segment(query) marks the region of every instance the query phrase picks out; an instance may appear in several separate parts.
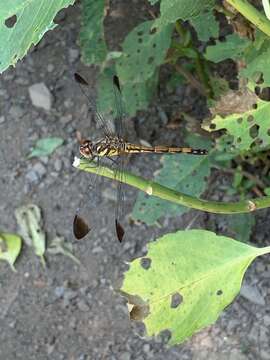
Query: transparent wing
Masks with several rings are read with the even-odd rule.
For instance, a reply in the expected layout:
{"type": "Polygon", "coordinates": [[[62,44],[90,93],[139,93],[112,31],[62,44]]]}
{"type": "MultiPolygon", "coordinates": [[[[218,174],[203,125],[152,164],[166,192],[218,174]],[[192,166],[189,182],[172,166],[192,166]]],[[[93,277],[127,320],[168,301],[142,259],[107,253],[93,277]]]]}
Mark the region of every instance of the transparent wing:
{"type": "Polygon", "coordinates": [[[123,103],[122,98],[120,85],[118,77],[115,74],[113,77],[113,85],[114,99],[116,112],[115,125],[116,131],[116,135],[120,138],[124,139],[126,135],[126,131],[124,122],[125,112],[123,103]]]}
{"type": "Polygon", "coordinates": [[[74,76],[75,79],[78,84],[79,85],[82,92],[87,99],[88,102],[91,110],[95,113],[96,118],[96,122],[98,126],[103,132],[106,136],[110,136],[111,137],[115,135],[115,132],[110,123],[106,121],[103,115],[98,111],[97,107],[96,102],[90,94],[89,92],[90,90],[90,86],[86,80],[80,75],[77,73],[75,73],[74,76]]]}
{"type": "MultiPolygon", "coordinates": [[[[125,189],[126,185],[124,183],[124,170],[126,170],[128,162],[128,155],[119,155],[115,162],[113,166],[116,174],[116,176],[119,180],[117,184],[117,196],[115,212],[115,225],[117,237],[120,242],[122,241],[125,233],[124,229],[122,225],[124,219],[125,213],[125,204],[126,206],[125,197],[125,189]]],[[[124,122],[125,113],[122,98],[120,85],[118,77],[115,75],[113,78],[113,87],[115,106],[116,112],[115,125],[117,137],[121,139],[125,139],[126,135],[125,123],[124,122]]]]}

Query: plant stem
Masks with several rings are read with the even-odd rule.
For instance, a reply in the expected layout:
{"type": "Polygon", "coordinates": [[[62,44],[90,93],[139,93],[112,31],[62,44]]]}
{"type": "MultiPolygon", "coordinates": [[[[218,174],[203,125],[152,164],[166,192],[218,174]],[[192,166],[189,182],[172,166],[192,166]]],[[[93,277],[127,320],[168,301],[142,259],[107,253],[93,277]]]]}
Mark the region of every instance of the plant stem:
{"type": "Polygon", "coordinates": [[[175,64],[174,66],[177,72],[182,75],[190,82],[191,86],[192,86],[198,90],[203,96],[207,96],[207,94],[206,90],[202,85],[191,73],[186,70],[179,64],[175,64]]]}
{"type": "Polygon", "coordinates": [[[247,1],[245,0],[227,0],[227,2],[231,5],[237,10],[247,19],[252,23],[259,29],[267,35],[270,36],[270,22],[266,17],[264,14],[259,11],[247,1]]]}
{"type": "Polygon", "coordinates": [[[97,166],[93,167],[93,162],[91,166],[89,161],[85,159],[81,159],[78,164],[78,159],[75,160],[73,165],[77,168],[84,171],[94,173],[98,173],[99,175],[125,183],[147,193],[148,195],[152,195],[171,202],[188,207],[212,213],[230,214],[241,213],[248,213],[260,209],[270,207],[270,196],[235,202],[229,202],[227,203],[215,201],[202,200],[176,191],[154,182],[132,174],[128,172],[123,172],[123,175],[121,176],[109,167],[101,166],[97,166]]]}

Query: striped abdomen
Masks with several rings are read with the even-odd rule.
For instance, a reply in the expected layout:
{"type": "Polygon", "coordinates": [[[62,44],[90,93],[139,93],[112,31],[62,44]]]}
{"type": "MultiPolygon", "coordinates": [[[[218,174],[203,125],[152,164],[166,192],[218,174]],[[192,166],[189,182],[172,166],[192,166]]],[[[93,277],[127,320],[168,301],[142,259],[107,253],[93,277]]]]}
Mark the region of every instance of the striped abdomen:
{"type": "Polygon", "coordinates": [[[197,155],[205,155],[209,152],[205,149],[195,149],[188,147],[177,147],[157,146],[150,147],[138,145],[127,143],[125,145],[125,152],[130,153],[181,153],[197,155]]]}

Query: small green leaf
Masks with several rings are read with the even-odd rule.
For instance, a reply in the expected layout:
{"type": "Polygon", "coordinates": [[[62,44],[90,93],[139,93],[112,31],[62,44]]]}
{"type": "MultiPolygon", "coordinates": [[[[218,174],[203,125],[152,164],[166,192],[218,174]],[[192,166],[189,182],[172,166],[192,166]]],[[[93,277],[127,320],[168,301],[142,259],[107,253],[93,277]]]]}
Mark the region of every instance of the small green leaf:
{"type": "MultiPolygon", "coordinates": [[[[155,181],[168,187],[192,196],[200,196],[205,190],[207,182],[207,178],[210,173],[210,164],[209,155],[203,156],[195,156],[184,154],[172,154],[163,156],[161,161],[163,166],[161,170],[157,174],[155,181]]],[[[133,218],[144,222],[149,225],[154,224],[157,220],[163,216],[179,216],[190,210],[189,208],[171,203],[156,197],[151,196],[151,197],[143,193],[139,193],[132,214],[133,218]]],[[[203,148],[209,148],[210,142],[206,139],[201,139],[196,136],[196,147],[203,148]]]]}
{"type": "Polygon", "coordinates": [[[230,304],[239,292],[244,274],[247,268],[256,257],[270,252],[270,247],[259,249],[236,241],[228,237],[218,236],[214,233],[203,230],[192,230],[188,231],[180,231],[166,235],[149,244],[147,253],[144,257],[135,259],[131,264],[125,276],[121,290],[128,299],[132,307],[130,314],[132,319],[143,320],[148,336],[156,335],[165,330],[171,331],[170,345],[177,344],[182,342],[199,330],[215,322],[224,308],[230,304]]]}
{"type": "Polygon", "coordinates": [[[36,45],[47,31],[54,29],[56,25],[53,20],[58,11],[74,3],[74,0],[12,0],[10,1],[1,1],[0,14],[0,43],[1,47],[0,58],[0,73],[7,69],[11,65],[15,65],[17,61],[25,56],[32,44],[36,45]],[[13,20],[9,26],[8,24],[8,20],[13,20]]]}
{"type": "Polygon", "coordinates": [[[107,47],[105,41],[104,34],[103,23],[105,12],[105,5],[106,1],[104,0],[94,1],[96,0],[83,0],[82,5],[82,27],[80,33],[80,43],[82,54],[82,60],[85,64],[90,65],[99,65],[105,60],[107,53],[107,47]]]}
{"type": "Polygon", "coordinates": [[[217,63],[224,60],[229,59],[233,59],[235,60],[240,58],[243,54],[245,49],[249,46],[251,42],[246,38],[241,38],[238,34],[234,33],[227,36],[225,42],[217,41],[215,45],[210,45],[206,48],[206,52],[204,55],[206,59],[217,63]]]}
{"type": "Polygon", "coordinates": [[[8,233],[0,233],[0,260],[4,260],[8,262],[10,266],[13,271],[16,271],[14,264],[17,258],[20,253],[22,245],[22,241],[20,237],[16,234],[8,233]]]}
{"type": "Polygon", "coordinates": [[[215,38],[217,38],[219,34],[219,25],[212,11],[203,13],[201,13],[196,17],[192,18],[190,21],[192,25],[195,29],[197,33],[198,39],[201,41],[208,41],[210,37],[215,38]]]}
{"type": "Polygon", "coordinates": [[[270,187],[268,187],[264,189],[264,191],[265,195],[270,196],[270,187]]]}
{"type": "Polygon", "coordinates": [[[15,214],[16,219],[20,227],[20,231],[23,238],[27,245],[33,247],[36,255],[40,257],[44,266],[45,264],[44,256],[46,245],[46,238],[42,223],[41,212],[40,208],[34,204],[28,204],[30,205],[23,206],[16,209],[15,214]]]}
{"type": "Polygon", "coordinates": [[[48,138],[45,138],[38,140],[35,146],[35,147],[28,156],[28,158],[45,156],[49,155],[58,147],[62,145],[64,141],[62,138],[56,137],[52,137],[48,138]]]}

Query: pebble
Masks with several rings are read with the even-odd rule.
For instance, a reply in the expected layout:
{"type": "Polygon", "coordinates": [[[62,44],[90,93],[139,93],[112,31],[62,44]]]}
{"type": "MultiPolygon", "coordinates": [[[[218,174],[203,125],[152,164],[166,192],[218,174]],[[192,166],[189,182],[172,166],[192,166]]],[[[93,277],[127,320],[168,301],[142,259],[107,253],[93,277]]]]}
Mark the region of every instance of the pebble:
{"type": "Polygon", "coordinates": [[[57,298],[59,298],[63,297],[63,296],[65,292],[65,288],[62,286],[58,286],[60,287],[56,287],[54,290],[54,293],[57,298]]]}
{"type": "Polygon", "coordinates": [[[54,169],[58,172],[60,172],[62,168],[63,163],[62,163],[61,159],[56,159],[54,165],[54,169]]]}
{"type": "Polygon", "coordinates": [[[264,324],[266,327],[270,327],[270,315],[265,315],[263,319],[264,324]]]}
{"type": "Polygon", "coordinates": [[[32,85],[28,88],[31,101],[34,106],[42,108],[48,111],[51,109],[52,99],[51,93],[50,92],[46,85],[42,82],[43,83],[37,83],[32,85]]]}
{"type": "Polygon", "coordinates": [[[247,284],[243,284],[241,289],[240,291],[240,295],[247,299],[255,304],[263,306],[265,305],[265,301],[256,286],[251,286],[247,284]]]}
{"type": "Polygon", "coordinates": [[[37,173],[40,179],[44,176],[45,176],[47,171],[45,166],[40,162],[38,162],[33,166],[32,170],[37,173]]]}
{"type": "Polygon", "coordinates": [[[11,106],[9,110],[9,114],[12,118],[17,119],[21,118],[22,117],[24,113],[21,107],[17,106],[18,105],[15,105],[11,106]]]}
{"type": "Polygon", "coordinates": [[[78,301],[77,306],[79,310],[83,312],[87,312],[89,311],[89,307],[87,303],[82,299],[78,301]]]}
{"type": "Polygon", "coordinates": [[[123,353],[119,356],[119,360],[130,360],[131,356],[130,353],[126,352],[123,353]]]}
{"type": "Polygon", "coordinates": [[[72,48],[68,50],[69,56],[69,60],[72,64],[73,63],[78,59],[79,55],[79,50],[77,49],[72,49],[72,48]]]}
{"type": "Polygon", "coordinates": [[[48,64],[47,69],[48,72],[52,72],[54,69],[54,65],[52,64],[48,64]]]}
{"type": "Polygon", "coordinates": [[[32,169],[26,173],[26,180],[30,182],[31,183],[38,183],[39,179],[39,177],[37,173],[32,169]]]}
{"type": "Polygon", "coordinates": [[[5,117],[4,116],[0,116],[0,124],[3,124],[5,121],[5,117]]]}

